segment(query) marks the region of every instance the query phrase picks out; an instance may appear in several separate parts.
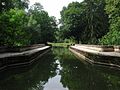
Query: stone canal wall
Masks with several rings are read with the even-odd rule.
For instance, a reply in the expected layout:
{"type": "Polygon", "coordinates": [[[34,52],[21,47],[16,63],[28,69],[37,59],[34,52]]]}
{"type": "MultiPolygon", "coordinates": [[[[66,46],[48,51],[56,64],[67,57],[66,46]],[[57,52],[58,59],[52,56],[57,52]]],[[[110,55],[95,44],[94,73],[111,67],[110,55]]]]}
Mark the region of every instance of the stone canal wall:
{"type": "Polygon", "coordinates": [[[0,53],[0,70],[3,69],[13,66],[23,65],[30,64],[38,58],[45,54],[46,53],[50,50],[50,46],[44,46],[46,45],[43,46],[39,45],[37,46],[30,48],[32,47],[29,48],[28,46],[29,49],[24,50],[20,51],[16,52],[18,51],[12,52],[7,52],[5,51],[4,53],[0,53]]]}
{"type": "Polygon", "coordinates": [[[76,56],[81,60],[87,61],[88,62],[92,64],[97,64],[107,66],[120,68],[120,53],[118,45],[115,49],[114,47],[116,46],[105,46],[91,45],[73,45],[75,46],[70,46],[70,48],[69,48],[71,52],[73,52],[75,56],[76,56]]]}
{"type": "Polygon", "coordinates": [[[103,52],[120,52],[120,46],[106,45],[88,45],[82,44],[84,45],[79,44],[75,44],[76,47],[79,47],[91,49],[96,51],[103,52]]]}
{"type": "Polygon", "coordinates": [[[0,49],[0,53],[4,53],[13,52],[21,52],[34,49],[38,48],[43,47],[46,45],[44,44],[33,44],[35,45],[25,46],[1,46],[0,49]]]}

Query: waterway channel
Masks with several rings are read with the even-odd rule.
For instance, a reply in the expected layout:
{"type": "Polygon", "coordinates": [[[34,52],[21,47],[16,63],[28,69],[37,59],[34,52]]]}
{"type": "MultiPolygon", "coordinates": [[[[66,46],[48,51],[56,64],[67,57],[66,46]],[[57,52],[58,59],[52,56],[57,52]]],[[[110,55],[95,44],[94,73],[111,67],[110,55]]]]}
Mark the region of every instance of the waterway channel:
{"type": "Polygon", "coordinates": [[[94,66],[87,64],[85,64],[79,60],[66,48],[52,48],[50,52],[47,53],[47,54],[40,58],[35,62],[32,65],[23,67],[11,68],[8,69],[0,72],[0,90],[120,90],[120,72],[119,70],[111,69],[103,67],[98,66],[94,66]]]}

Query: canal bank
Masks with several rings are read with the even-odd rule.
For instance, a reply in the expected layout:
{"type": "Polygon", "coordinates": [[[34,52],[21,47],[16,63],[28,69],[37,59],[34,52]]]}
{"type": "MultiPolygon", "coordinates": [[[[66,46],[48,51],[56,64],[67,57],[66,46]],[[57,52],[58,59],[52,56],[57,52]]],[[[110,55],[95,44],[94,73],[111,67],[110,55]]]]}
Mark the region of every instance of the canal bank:
{"type": "Polygon", "coordinates": [[[79,58],[82,58],[83,60],[84,63],[85,61],[91,64],[96,64],[106,66],[112,67],[120,69],[120,50],[119,46],[106,46],[102,45],[104,46],[96,45],[81,45],[77,44],[73,46],[69,46],[71,47],[69,48],[72,53],[73,51],[73,54],[79,58]]]}
{"type": "Polygon", "coordinates": [[[4,53],[0,53],[0,70],[3,70],[8,68],[9,67],[17,66],[26,65],[33,63],[36,59],[42,56],[47,53],[50,49],[51,47],[50,46],[40,45],[36,45],[31,47],[26,47],[13,50],[15,49],[11,48],[13,49],[9,49],[9,52],[4,49],[4,53]]]}

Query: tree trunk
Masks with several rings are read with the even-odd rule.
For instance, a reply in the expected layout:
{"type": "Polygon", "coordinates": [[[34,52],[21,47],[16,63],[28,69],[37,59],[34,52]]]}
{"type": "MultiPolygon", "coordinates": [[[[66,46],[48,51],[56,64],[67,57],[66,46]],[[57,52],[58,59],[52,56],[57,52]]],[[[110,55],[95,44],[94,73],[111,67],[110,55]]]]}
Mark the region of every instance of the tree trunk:
{"type": "Polygon", "coordinates": [[[77,42],[75,43],[79,44],[79,37],[77,37],[76,40],[77,42]]]}

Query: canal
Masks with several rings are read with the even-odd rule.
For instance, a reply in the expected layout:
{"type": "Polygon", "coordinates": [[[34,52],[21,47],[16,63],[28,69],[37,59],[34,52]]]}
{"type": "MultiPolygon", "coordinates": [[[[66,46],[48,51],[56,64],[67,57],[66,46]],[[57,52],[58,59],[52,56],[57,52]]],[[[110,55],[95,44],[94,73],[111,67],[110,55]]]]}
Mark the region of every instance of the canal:
{"type": "Polygon", "coordinates": [[[0,90],[120,90],[120,71],[103,67],[97,66],[93,66],[86,63],[87,64],[85,64],[79,60],[66,48],[52,48],[50,52],[47,53],[47,54],[40,58],[35,62],[32,65],[23,67],[11,68],[8,69],[0,72],[0,90]]]}

